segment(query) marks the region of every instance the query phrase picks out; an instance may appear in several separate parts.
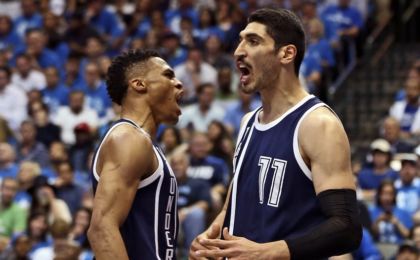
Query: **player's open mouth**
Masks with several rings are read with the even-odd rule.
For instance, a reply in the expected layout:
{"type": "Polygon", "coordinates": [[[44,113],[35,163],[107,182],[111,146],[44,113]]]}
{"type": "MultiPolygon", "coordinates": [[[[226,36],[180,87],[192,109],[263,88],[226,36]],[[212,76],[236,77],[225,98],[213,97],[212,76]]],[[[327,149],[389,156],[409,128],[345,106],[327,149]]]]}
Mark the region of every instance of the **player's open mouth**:
{"type": "Polygon", "coordinates": [[[240,72],[241,72],[240,81],[243,84],[248,84],[250,80],[251,71],[251,67],[250,66],[246,64],[241,62],[237,62],[237,67],[240,72]]]}

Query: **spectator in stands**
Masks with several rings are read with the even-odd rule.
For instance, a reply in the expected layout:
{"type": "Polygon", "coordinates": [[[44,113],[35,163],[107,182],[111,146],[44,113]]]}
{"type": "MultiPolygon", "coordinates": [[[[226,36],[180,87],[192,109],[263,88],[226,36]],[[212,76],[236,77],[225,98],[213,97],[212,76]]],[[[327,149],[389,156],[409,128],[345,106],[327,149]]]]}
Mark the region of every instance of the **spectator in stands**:
{"type": "Polygon", "coordinates": [[[188,54],[187,50],[180,44],[180,40],[178,35],[172,32],[166,32],[162,37],[162,47],[161,51],[163,56],[168,62],[168,63],[171,67],[175,67],[181,64],[186,61],[188,54]]]}
{"type": "Polygon", "coordinates": [[[24,231],[26,227],[26,221],[27,215],[25,210],[18,206],[16,202],[14,202],[18,189],[18,183],[16,179],[8,177],[3,179],[1,183],[0,196],[1,196],[0,209],[0,236],[5,237],[10,239],[19,233],[24,231]]]}
{"type": "Polygon", "coordinates": [[[179,129],[173,126],[167,126],[158,137],[158,141],[160,145],[160,146],[164,152],[167,159],[169,162],[171,157],[174,152],[180,149],[182,150],[186,150],[186,144],[182,144],[181,134],[180,133],[179,129]],[[181,146],[183,147],[185,148],[181,148],[181,146]]]}
{"type": "Polygon", "coordinates": [[[194,1],[188,0],[179,0],[177,8],[172,9],[168,9],[165,13],[165,22],[174,33],[180,34],[181,30],[180,25],[182,17],[188,17],[192,22],[195,28],[197,27],[198,23],[198,14],[194,7],[194,1]]]}
{"type": "Polygon", "coordinates": [[[31,242],[29,236],[23,233],[16,236],[11,242],[11,246],[7,248],[4,252],[0,254],[0,259],[9,260],[28,259],[28,255],[30,251],[31,247],[31,242]]]}
{"type": "Polygon", "coordinates": [[[196,236],[205,230],[206,224],[207,213],[211,205],[210,187],[208,183],[202,180],[191,178],[187,176],[187,171],[189,164],[189,159],[187,154],[182,151],[180,152],[175,152],[170,161],[172,169],[176,177],[178,184],[179,195],[178,200],[178,207],[180,226],[181,226],[184,240],[181,242],[183,254],[184,253],[188,252],[191,243],[196,236]]]}
{"type": "Polygon", "coordinates": [[[99,120],[96,112],[90,108],[85,106],[85,96],[83,92],[78,90],[70,92],[69,101],[69,107],[65,106],[59,108],[53,122],[62,128],[61,136],[61,140],[67,145],[71,145],[75,143],[75,139],[74,128],[77,124],[84,122],[88,123],[91,128],[95,131],[99,125],[99,120]]]}
{"type": "Polygon", "coordinates": [[[40,248],[36,250],[32,253],[32,259],[78,259],[80,252],[80,247],[76,244],[69,240],[70,227],[69,223],[61,219],[56,219],[52,224],[50,228],[51,230],[51,235],[53,240],[50,246],[40,248]]]}
{"type": "Polygon", "coordinates": [[[8,56],[11,56],[16,49],[21,47],[23,45],[23,41],[13,28],[13,24],[11,19],[10,16],[6,15],[0,15],[0,50],[6,51],[8,54],[8,56]]]}
{"type": "Polygon", "coordinates": [[[74,241],[75,241],[80,245],[82,246],[88,243],[87,236],[87,231],[90,224],[91,217],[92,213],[92,211],[90,208],[82,207],[75,212],[74,216],[74,220],[71,229],[70,234],[70,238],[74,241]]]}
{"type": "Polygon", "coordinates": [[[225,126],[222,122],[217,120],[213,120],[210,124],[208,128],[208,136],[211,143],[211,149],[209,153],[211,155],[221,159],[225,162],[229,169],[232,170],[232,162],[234,151],[234,145],[232,137],[225,126]]]}
{"type": "Polygon", "coordinates": [[[119,20],[117,15],[105,8],[105,4],[103,0],[95,0],[87,2],[87,8],[85,14],[85,18],[101,35],[105,37],[105,41],[108,43],[109,49],[113,51],[117,50],[121,47],[123,38],[124,28],[124,24],[119,20]]]}
{"type": "Polygon", "coordinates": [[[10,128],[14,131],[18,130],[22,121],[26,118],[26,114],[27,98],[25,92],[15,85],[11,83],[11,72],[10,68],[5,66],[1,66],[0,69],[0,117],[2,117],[7,121],[10,128]]]}
{"type": "Polygon", "coordinates": [[[241,120],[245,114],[256,109],[261,106],[261,102],[255,99],[253,95],[245,93],[239,88],[237,89],[239,99],[237,99],[234,103],[227,107],[225,115],[223,121],[231,134],[236,138],[239,133],[240,126],[241,120]]]}
{"type": "Polygon", "coordinates": [[[57,198],[63,200],[67,205],[69,209],[72,216],[75,215],[76,211],[81,207],[82,199],[84,192],[82,188],[74,182],[74,170],[69,162],[63,161],[57,165],[57,177],[55,180],[54,185],[56,189],[57,198]]]}
{"type": "Polygon", "coordinates": [[[14,134],[8,125],[7,121],[5,119],[0,116],[0,143],[5,142],[14,142],[14,134]]]}
{"type": "Polygon", "coordinates": [[[201,50],[197,48],[193,48],[189,50],[188,59],[183,63],[178,66],[174,69],[178,79],[183,83],[184,89],[184,100],[188,102],[194,100],[194,99],[198,93],[196,93],[198,86],[205,83],[210,83],[217,87],[217,71],[208,63],[203,61],[202,56],[201,50]]]}
{"type": "Polygon", "coordinates": [[[69,46],[71,52],[77,55],[85,55],[85,47],[89,38],[94,37],[100,37],[100,35],[90,24],[85,22],[84,18],[84,14],[80,11],[76,11],[76,12],[70,15],[68,22],[68,27],[66,30],[64,37],[65,41],[69,46]]]}
{"type": "Polygon", "coordinates": [[[195,32],[193,21],[187,16],[182,16],[180,22],[180,42],[181,46],[183,46],[189,49],[199,45],[199,41],[195,32]]]}
{"type": "Polygon", "coordinates": [[[22,15],[16,18],[14,25],[15,29],[19,36],[23,38],[25,34],[29,29],[36,28],[41,28],[42,26],[42,16],[39,14],[37,6],[34,0],[22,0],[21,3],[21,7],[22,15]]]}
{"type": "Polygon", "coordinates": [[[15,178],[17,177],[18,170],[18,166],[16,163],[16,153],[14,149],[10,144],[3,142],[4,143],[0,143],[0,181],[4,178],[8,177],[15,178]]]}
{"type": "Polygon", "coordinates": [[[308,37],[309,42],[307,47],[307,51],[308,55],[313,56],[318,60],[321,61],[321,66],[327,68],[335,66],[335,59],[333,51],[327,40],[324,37],[324,26],[319,19],[311,19],[308,24],[308,37]]]}
{"type": "Polygon", "coordinates": [[[25,54],[21,54],[16,57],[16,70],[13,74],[11,80],[14,85],[19,86],[23,91],[27,92],[33,89],[41,90],[45,88],[46,82],[46,76],[41,72],[32,68],[32,64],[30,55],[25,54]]]}
{"type": "Polygon", "coordinates": [[[190,165],[187,172],[189,177],[205,180],[211,186],[212,208],[217,212],[221,209],[222,203],[222,199],[226,192],[226,189],[229,178],[229,171],[227,166],[222,159],[208,155],[211,148],[210,140],[207,135],[196,131],[191,137],[189,144],[190,161],[190,165]]]}
{"type": "Polygon", "coordinates": [[[196,131],[202,132],[206,132],[212,120],[217,120],[222,121],[225,115],[225,111],[219,106],[214,102],[216,91],[215,86],[210,83],[205,83],[197,86],[197,93],[198,103],[183,108],[182,114],[179,121],[178,126],[182,129],[186,130],[186,129],[190,128],[196,131]]]}
{"type": "Polygon", "coordinates": [[[418,260],[419,254],[419,249],[418,249],[413,241],[408,240],[406,241],[405,241],[400,245],[395,259],[398,260],[418,260]]]}
{"type": "Polygon", "coordinates": [[[56,166],[63,161],[68,161],[69,159],[68,152],[66,148],[66,145],[61,141],[54,141],[56,142],[52,142],[49,149],[49,155],[51,163],[54,168],[56,168],[56,166]]]}
{"type": "Polygon", "coordinates": [[[33,28],[28,30],[25,34],[25,38],[26,48],[16,52],[16,56],[24,53],[31,57],[32,64],[33,68],[43,69],[48,67],[55,66],[61,71],[63,65],[62,61],[57,54],[53,51],[46,48],[47,41],[47,37],[45,33],[42,29],[33,28]]]}
{"type": "Polygon", "coordinates": [[[390,143],[391,147],[391,152],[392,154],[403,153],[408,153],[413,151],[414,147],[414,145],[404,139],[402,134],[401,133],[401,129],[399,121],[393,117],[389,116],[383,120],[381,131],[382,137],[390,143]]]}
{"type": "Polygon", "coordinates": [[[217,25],[216,14],[214,10],[206,6],[205,6],[199,9],[199,22],[197,30],[197,35],[200,41],[201,41],[201,45],[212,35],[217,36],[215,37],[222,41],[223,43],[224,35],[225,37],[223,30],[219,29],[217,25]]]}
{"type": "Polygon", "coordinates": [[[350,0],[339,0],[338,4],[334,4],[327,6],[325,10],[321,13],[320,17],[324,24],[325,28],[326,37],[330,43],[335,44],[342,38],[345,37],[355,39],[359,35],[361,30],[363,26],[363,20],[359,11],[355,8],[350,5],[350,0]]]}
{"type": "Polygon", "coordinates": [[[377,190],[376,203],[370,210],[371,216],[373,223],[372,229],[377,240],[382,243],[391,243],[398,244],[409,237],[409,230],[412,228],[413,224],[410,213],[396,206],[396,190],[392,181],[388,180],[383,180],[377,190]]]}
{"type": "Polygon", "coordinates": [[[64,41],[64,37],[63,32],[64,29],[60,21],[60,17],[50,11],[48,11],[43,14],[43,27],[45,31],[47,38],[46,47],[56,53],[60,59],[62,65],[65,63],[70,52],[70,49],[67,42],[64,41]]]}
{"type": "Polygon", "coordinates": [[[49,160],[48,151],[46,147],[40,142],[36,140],[36,127],[33,121],[25,120],[27,121],[22,122],[20,130],[21,138],[17,149],[18,153],[18,161],[33,161],[38,163],[42,167],[48,167],[50,164],[49,160]]]}
{"type": "Polygon", "coordinates": [[[47,105],[41,102],[41,106],[35,110],[32,111],[30,115],[32,117],[36,127],[36,140],[40,142],[45,145],[45,147],[49,148],[50,144],[55,141],[59,141],[60,139],[61,129],[50,121],[49,111],[47,105]]]}
{"type": "Polygon", "coordinates": [[[233,69],[235,67],[234,62],[231,56],[223,52],[222,44],[222,39],[216,34],[211,34],[206,38],[205,43],[205,51],[204,60],[216,69],[218,70],[224,68],[229,68],[233,69]]]}
{"type": "Polygon", "coordinates": [[[417,222],[413,228],[412,228],[410,236],[410,239],[415,242],[417,249],[419,249],[420,251],[420,224],[418,223],[417,222]]]}
{"type": "Polygon", "coordinates": [[[84,73],[85,77],[85,83],[76,88],[85,93],[87,106],[96,111],[99,118],[99,125],[102,125],[108,122],[111,118],[112,103],[110,98],[108,95],[105,82],[101,78],[101,74],[100,69],[97,63],[93,62],[90,62],[86,64],[84,73]]]}
{"type": "Polygon", "coordinates": [[[45,247],[49,245],[50,245],[51,242],[48,237],[48,227],[49,227],[46,213],[41,211],[37,211],[30,214],[29,218],[28,218],[26,234],[29,236],[31,243],[31,248],[30,253],[31,253],[39,248],[45,247]]]}
{"type": "Polygon", "coordinates": [[[16,193],[15,201],[18,205],[26,211],[28,211],[31,205],[32,199],[28,191],[32,187],[34,183],[34,179],[41,174],[41,168],[37,162],[26,161],[19,164],[19,171],[17,176],[17,180],[19,185],[19,189],[17,195],[16,193]]]}
{"type": "Polygon", "coordinates": [[[306,52],[302,61],[299,72],[299,77],[301,81],[301,82],[307,91],[312,94],[318,94],[319,92],[319,86],[321,82],[322,76],[322,70],[321,61],[316,58],[317,57],[312,56],[307,52],[306,52]]]}
{"type": "Polygon", "coordinates": [[[414,154],[400,154],[398,159],[400,160],[401,164],[401,168],[399,174],[399,179],[395,181],[395,186],[397,190],[396,205],[400,208],[405,210],[411,214],[413,214],[420,209],[420,178],[416,175],[418,175],[417,164],[417,156],[414,154]]]}
{"type": "Polygon", "coordinates": [[[389,114],[400,122],[400,126],[402,131],[402,136],[408,137],[420,134],[420,81],[412,79],[408,79],[405,85],[406,95],[405,100],[395,102],[390,109],[389,114]]]}
{"type": "Polygon", "coordinates": [[[234,102],[237,97],[235,91],[240,88],[237,88],[239,79],[238,76],[234,70],[230,67],[223,67],[219,69],[218,70],[218,86],[219,86],[217,98],[220,103],[218,104],[224,108],[226,108],[230,103],[234,102]]]}
{"type": "Polygon", "coordinates": [[[58,71],[56,67],[49,67],[44,70],[47,80],[45,88],[42,91],[43,102],[48,105],[49,110],[54,114],[60,106],[67,106],[70,92],[69,88],[60,82],[60,76],[58,71]]]}
{"type": "Polygon", "coordinates": [[[361,243],[359,247],[356,251],[352,253],[353,260],[367,260],[365,259],[372,260],[381,260],[382,258],[381,254],[376,246],[374,241],[371,235],[367,229],[363,227],[363,234],[361,243]]]}
{"type": "MultiPolygon", "coordinates": [[[[87,64],[91,63],[95,63],[99,64],[101,58],[106,57],[106,43],[101,37],[97,37],[91,36],[93,37],[88,38],[86,43],[85,50],[85,54],[84,58],[81,59],[80,64],[79,73],[84,81],[85,79],[86,68],[87,64]]],[[[81,84],[82,84],[86,83],[82,81],[81,84]]]]}
{"type": "Polygon", "coordinates": [[[69,57],[66,62],[65,64],[65,68],[63,84],[67,86],[69,87],[67,88],[73,89],[77,86],[78,86],[83,83],[83,78],[80,72],[80,58],[74,55],[69,55],[69,57]]]}
{"type": "Polygon", "coordinates": [[[394,182],[398,177],[398,173],[390,168],[390,163],[392,156],[389,143],[383,139],[377,139],[370,144],[371,151],[372,161],[372,166],[365,167],[359,172],[358,177],[358,182],[363,191],[363,198],[368,201],[371,201],[375,195],[375,190],[379,187],[381,182],[385,179],[389,179],[394,182]]]}
{"type": "Polygon", "coordinates": [[[94,134],[91,129],[87,123],[81,123],[76,125],[74,129],[76,140],[75,144],[71,146],[69,151],[70,161],[75,171],[86,173],[89,172],[88,165],[89,156],[92,152],[94,147],[94,134]]]}
{"type": "Polygon", "coordinates": [[[68,207],[66,203],[62,200],[56,197],[56,188],[48,183],[47,177],[40,175],[42,176],[37,176],[34,180],[34,184],[30,191],[30,193],[33,199],[32,202],[30,212],[33,213],[41,211],[46,213],[48,217],[47,221],[51,225],[56,219],[61,219],[67,222],[67,223],[71,223],[72,217],[68,207]]]}

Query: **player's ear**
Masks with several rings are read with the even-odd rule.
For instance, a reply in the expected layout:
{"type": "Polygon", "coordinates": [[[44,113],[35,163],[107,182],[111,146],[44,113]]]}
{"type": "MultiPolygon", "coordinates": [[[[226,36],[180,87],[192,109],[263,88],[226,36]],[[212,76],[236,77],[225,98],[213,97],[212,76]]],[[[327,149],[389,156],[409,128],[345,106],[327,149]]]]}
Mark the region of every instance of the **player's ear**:
{"type": "Polygon", "coordinates": [[[147,89],[145,83],[142,79],[138,78],[134,78],[129,81],[129,86],[133,88],[136,92],[142,93],[146,92],[147,89]]]}
{"type": "Polygon", "coordinates": [[[297,49],[295,45],[289,44],[280,48],[279,52],[279,56],[281,63],[285,64],[289,64],[293,62],[297,54],[297,49]]]}

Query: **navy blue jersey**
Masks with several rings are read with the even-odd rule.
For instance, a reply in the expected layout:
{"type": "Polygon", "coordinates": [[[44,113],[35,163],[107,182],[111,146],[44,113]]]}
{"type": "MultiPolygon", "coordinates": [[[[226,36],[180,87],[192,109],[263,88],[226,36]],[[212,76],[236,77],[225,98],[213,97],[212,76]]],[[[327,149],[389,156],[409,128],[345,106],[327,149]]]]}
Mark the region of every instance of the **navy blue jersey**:
{"type": "MultiPolygon", "coordinates": [[[[120,228],[121,234],[130,260],[131,259],[162,259],[167,260],[172,259],[176,259],[176,246],[178,226],[177,203],[178,195],[178,191],[176,179],[170,167],[158,147],[154,145],[153,148],[159,163],[157,170],[151,175],[140,182],[137,192],[133,201],[132,206],[126,219],[120,228]]],[[[100,179],[96,171],[96,164],[98,159],[98,155],[102,144],[112,130],[122,124],[128,124],[132,125],[138,129],[140,134],[146,134],[142,128],[138,127],[134,122],[124,119],[119,120],[108,130],[94,156],[92,176],[94,194],[100,179]]]]}
{"type": "Polygon", "coordinates": [[[228,227],[231,234],[244,237],[258,243],[281,240],[302,235],[327,219],[321,212],[313,185],[311,172],[305,163],[299,151],[298,136],[298,130],[303,118],[310,112],[317,108],[325,105],[315,97],[311,95],[306,97],[290,109],[281,117],[268,124],[259,124],[258,119],[258,113],[262,110],[255,111],[246,124],[242,127],[236,149],[234,161],[234,175],[232,191],[223,227],[228,227]]]}

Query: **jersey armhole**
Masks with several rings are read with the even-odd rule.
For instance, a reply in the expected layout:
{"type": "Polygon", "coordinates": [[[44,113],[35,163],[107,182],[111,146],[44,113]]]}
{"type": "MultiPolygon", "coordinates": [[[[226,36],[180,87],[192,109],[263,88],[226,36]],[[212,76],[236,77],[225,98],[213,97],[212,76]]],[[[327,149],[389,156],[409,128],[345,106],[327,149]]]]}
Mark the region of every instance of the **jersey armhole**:
{"type": "Polygon", "coordinates": [[[308,114],[320,107],[325,107],[331,110],[332,111],[326,104],[322,103],[318,103],[306,111],[299,120],[296,126],[293,137],[293,150],[295,158],[300,168],[307,178],[311,181],[313,180],[312,177],[312,173],[308,166],[305,162],[301,154],[299,147],[299,143],[298,139],[300,126],[302,122],[308,114]]]}

